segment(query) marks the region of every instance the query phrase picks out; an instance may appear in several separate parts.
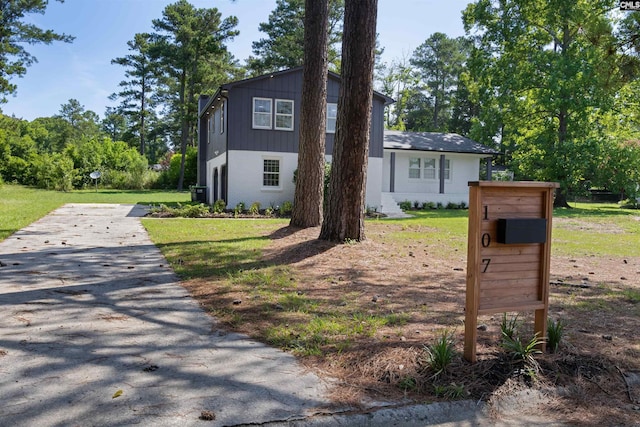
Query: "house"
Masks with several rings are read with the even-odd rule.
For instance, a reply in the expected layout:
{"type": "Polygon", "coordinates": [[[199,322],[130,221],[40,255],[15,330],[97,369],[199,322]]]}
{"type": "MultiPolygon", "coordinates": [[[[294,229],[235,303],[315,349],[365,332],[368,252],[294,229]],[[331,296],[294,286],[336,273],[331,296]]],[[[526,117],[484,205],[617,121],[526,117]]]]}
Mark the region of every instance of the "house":
{"type": "MultiPolygon", "coordinates": [[[[222,85],[212,97],[201,96],[199,101],[198,164],[198,184],[205,187],[207,203],[222,199],[230,209],[242,201],[246,206],[258,201],[263,207],[279,206],[288,201],[293,202],[295,187],[293,178],[297,165],[298,139],[302,81],[302,66],[287,70],[222,85]]],[[[418,134],[384,131],[384,108],[394,100],[375,91],[373,98],[366,191],[366,205],[382,211],[397,208],[397,203],[406,199],[443,201],[450,195],[457,203],[468,198],[467,181],[479,179],[479,158],[492,156],[493,151],[458,135],[418,134]]],[[[329,71],[327,82],[327,111],[326,160],[330,163],[335,133],[340,76],[329,71]]]]}
{"type": "MultiPolygon", "coordinates": [[[[499,152],[460,135],[448,133],[410,132],[390,131],[386,130],[384,136],[383,180],[382,187],[383,195],[390,195],[394,201],[398,203],[407,200],[413,202],[455,203],[468,202],[468,182],[479,180],[480,160],[484,158],[490,158],[499,152]]],[[[487,176],[491,176],[489,160],[487,176]]]]}

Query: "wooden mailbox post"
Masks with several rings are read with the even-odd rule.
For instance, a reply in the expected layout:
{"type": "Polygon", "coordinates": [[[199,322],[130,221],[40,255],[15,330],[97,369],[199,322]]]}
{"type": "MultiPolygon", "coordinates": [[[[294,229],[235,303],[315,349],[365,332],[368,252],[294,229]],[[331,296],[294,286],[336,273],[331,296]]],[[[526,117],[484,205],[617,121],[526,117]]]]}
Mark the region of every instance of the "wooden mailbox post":
{"type": "MultiPolygon", "coordinates": [[[[548,306],[549,273],[553,203],[553,195],[558,183],[532,182],[479,181],[469,183],[469,221],[464,354],[467,361],[476,362],[477,316],[501,312],[535,310],[535,331],[544,340],[546,334],[548,306]]],[[[544,341],[541,350],[545,348],[544,341]]]]}

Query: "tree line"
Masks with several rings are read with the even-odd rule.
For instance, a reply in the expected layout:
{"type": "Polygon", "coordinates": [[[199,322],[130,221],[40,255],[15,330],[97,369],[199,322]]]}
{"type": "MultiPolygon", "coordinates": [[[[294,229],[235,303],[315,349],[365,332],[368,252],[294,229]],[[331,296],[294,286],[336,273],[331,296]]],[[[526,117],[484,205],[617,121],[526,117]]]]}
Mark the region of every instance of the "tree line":
{"type": "MultiPolygon", "coordinates": [[[[412,54],[383,64],[379,58],[383,48],[377,46],[375,88],[396,100],[386,113],[387,128],[410,131],[456,132],[501,151],[495,163],[514,172],[516,179],[556,181],[562,185],[556,201],[564,205],[568,197],[598,188],[637,197],[640,178],[640,149],[638,134],[639,13],[621,13],[613,0],[586,1],[538,0],[479,0],[468,4],[462,15],[466,36],[453,38],[441,33],[431,34],[412,54]]],[[[120,104],[106,111],[102,120],[75,100],[69,100],[55,117],[37,119],[29,123],[4,116],[0,136],[0,148],[6,155],[0,159],[0,175],[6,180],[24,181],[24,166],[18,158],[29,164],[35,153],[52,163],[55,155],[73,159],[73,169],[82,170],[80,164],[106,168],[72,157],[89,141],[123,143],[149,164],[168,163],[167,149],[177,154],[171,178],[164,183],[180,189],[195,182],[189,166],[196,141],[198,95],[213,93],[221,83],[304,64],[304,0],[280,0],[260,29],[266,36],[253,43],[253,53],[242,66],[225,45],[238,34],[238,19],[232,16],[224,18],[216,8],[195,8],[186,0],[180,0],[165,7],[161,17],[152,21],[152,32],[135,34],[128,43],[129,53],[112,61],[125,69],[125,78],[111,97],[120,104]]],[[[34,59],[24,49],[25,43],[72,42],[72,37],[24,24],[25,13],[44,12],[47,1],[35,0],[28,3],[8,2],[13,10],[0,16],[0,93],[5,96],[16,91],[10,77],[23,75],[34,59]]],[[[326,28],[326,58],[328,69],[341,72],[344,0],[330,0],[326,28]]],[[[86,185],[86,179],[72,178],[72,187],[86,185]]],[[[30,183],[43,184],[32,177],[30,183]]]]}

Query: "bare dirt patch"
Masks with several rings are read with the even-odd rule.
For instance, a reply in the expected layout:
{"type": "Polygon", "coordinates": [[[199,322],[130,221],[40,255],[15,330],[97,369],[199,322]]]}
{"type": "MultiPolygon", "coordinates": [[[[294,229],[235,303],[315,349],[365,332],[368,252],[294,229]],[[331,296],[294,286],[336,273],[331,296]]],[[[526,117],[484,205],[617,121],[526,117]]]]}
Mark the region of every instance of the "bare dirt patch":
{"type": "MultiPolygon", "coordinates": [[[[500,315],[480,317],[477,349],[479,362],[471,364],[462,359],[466,254],[434,245],[426,247],[414,243],[408,244],[384,238],[394,225],[375,222],[367,225],[367,241],[357,244],[334,244],[317,240],[319,229],[296,230],[286,227],[272,234],[270,243],[262,258],[264,265],[284,266],[298,296],[317,302],[318,312],[340,315],[401,315],[403,320],[378,327],[374,333],[346,337],[342,345],[320,345],[321,355],[299,355],[303,363],[332,381],[336,401],[356,403],[377,401],[419,402],[459,398],[490,399],[522,389],[538,391],[546,396],[544,411],[555,419],[571,423],[591,425],[637,425],[640,409],[635,390],[625,382],[625,374],[640,371],[640,303],[636,300],[640,287],[640,259],[553,257],[551,269],[550,317],[565,323],[565,334],[559,353],[538,355],[539,373],[529,376],[500,348],[500,315]],[[445,331],[454,334],[458,355],[444,373],[436,374],[425,362],[425,347],[445,331]]],[[[265,331],[277,326],[285,329],[296,322],[296,313],[281,313],[281,307],[221,278],[218,282],[200,279],[188,281],[185,286],[227,327],[269,342],[265,331]]],[[[532,313],[521,313],[524,335],[533,328],[532,313]]]]}

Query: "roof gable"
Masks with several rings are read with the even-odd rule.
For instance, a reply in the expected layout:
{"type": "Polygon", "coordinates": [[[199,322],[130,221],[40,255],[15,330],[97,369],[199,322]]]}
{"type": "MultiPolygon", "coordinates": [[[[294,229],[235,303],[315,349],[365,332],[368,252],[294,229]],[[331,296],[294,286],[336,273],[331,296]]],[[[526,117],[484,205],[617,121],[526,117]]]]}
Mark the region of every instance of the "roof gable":
{"type": "Polygon", "coordinates": [[[457,134],[451,133],[415,132],[406,132],[385,130],[384,135],[384,149],[390,149],[407,150],[440,152],[478,154],[489,156],[495,154],[499,154],[498,151],[457,134]]]}

